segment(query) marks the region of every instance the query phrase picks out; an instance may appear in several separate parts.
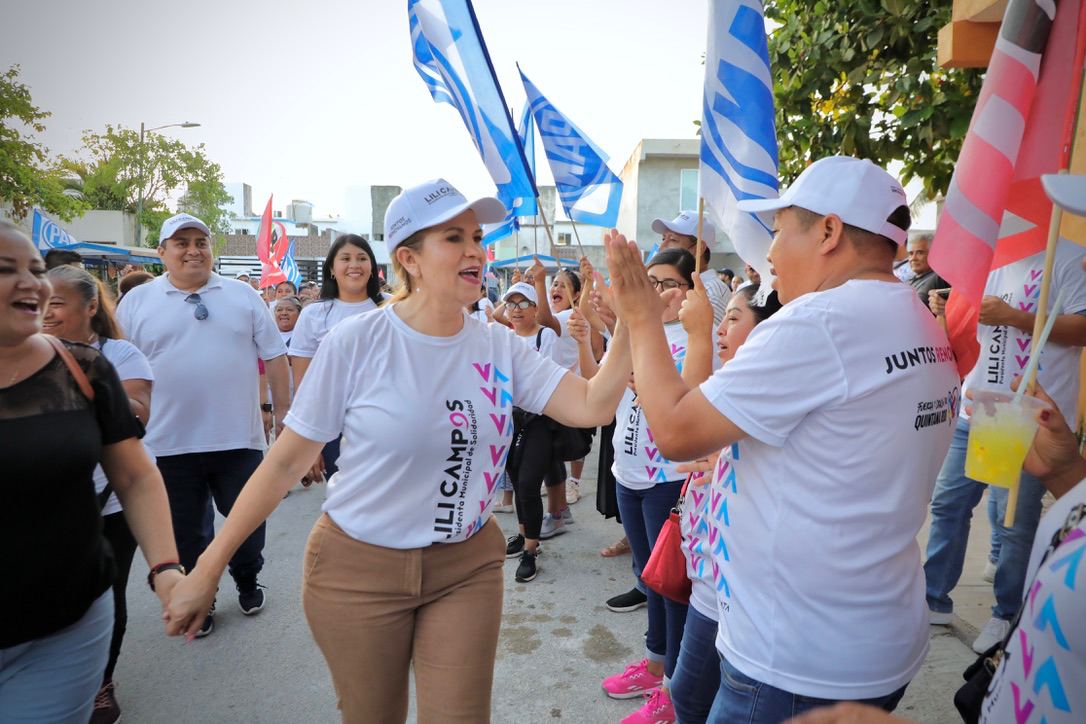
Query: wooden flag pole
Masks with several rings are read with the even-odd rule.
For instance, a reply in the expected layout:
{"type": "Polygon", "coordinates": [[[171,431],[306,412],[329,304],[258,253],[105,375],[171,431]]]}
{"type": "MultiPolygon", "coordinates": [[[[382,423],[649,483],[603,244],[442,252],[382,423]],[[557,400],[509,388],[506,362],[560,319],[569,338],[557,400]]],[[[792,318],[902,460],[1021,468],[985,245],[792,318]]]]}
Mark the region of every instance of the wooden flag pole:
{"type": "Polygon", "coordinates": [[[702,256],[703,236],[704,198],[699,196],[698,209],[697,236],[695,250],[695,274],[699,276],[702,272],[702,256]]]}
{"type": "Polygon", "coordinates": [[[570,221],[573,231],[574,237],[576,241],[578,249],[580,253],[581,257],[586,257],[583,247],[579,238],[579,234],[577,230],[576,224],[571,217],[570,221]]]}
{"type": "MultiPolygon", "coordinates": [[[[533,233],[533,255],[538,257],[538,235],[539,217],[538,212],[535,218],[534,216],[533,233]]],[[[537,202],[538,205],[538,199],[537,202]]]]}

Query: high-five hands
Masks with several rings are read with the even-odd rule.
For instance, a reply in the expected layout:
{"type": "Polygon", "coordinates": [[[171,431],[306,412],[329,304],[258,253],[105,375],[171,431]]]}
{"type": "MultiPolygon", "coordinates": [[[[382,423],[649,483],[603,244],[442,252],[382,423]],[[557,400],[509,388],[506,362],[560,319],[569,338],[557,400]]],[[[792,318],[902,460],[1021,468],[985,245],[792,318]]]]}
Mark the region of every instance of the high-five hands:
{"type": "Polygon", "coordinates": [[[612,304],[617,317],[631,327],[646,323],[659,322],[665,309],[665,302],[657,292],[650,281],[643,263],[641,251],[635,242],[629,241],[616,230],[612,229],[603,236],[611,282],[611,290],[612,304]]]}

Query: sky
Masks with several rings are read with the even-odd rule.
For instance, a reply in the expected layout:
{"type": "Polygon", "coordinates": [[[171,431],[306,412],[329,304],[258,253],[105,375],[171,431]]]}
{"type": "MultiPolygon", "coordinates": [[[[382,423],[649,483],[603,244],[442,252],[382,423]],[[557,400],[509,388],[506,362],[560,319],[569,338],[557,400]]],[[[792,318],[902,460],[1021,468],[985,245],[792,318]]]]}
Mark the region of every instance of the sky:
{"type": "MultiPolygon", "coordinates": [[[[454,107],[434,103],[413,66],[405,0],[188,0],[182,3],[115,0],[1,0],[8,30],[0,47],[0,70],[16,62],[37,106],[52,113],[40,138],[55,155],[76,153],[83,129],[102,130],[108,122],[133,128],[191,121],[201,127],[161,131],[190,144],[205,143],[207,155],[222,166],[225,181],[251,184],[256,214],[273,192],[277,210],[294,198],[312,201],[316,218],[365,219],[359,200],[370,185],[407,185],[443,176],[469,196],[493,194],[493,185],[454,107]]],[[[610,167],[618,174],[641,138],[694,138],[700,113],[707,12],[706,0],[474,0],[474,7],[503,90],[517,119],[525,99],[515,64],[610,157],[610,167]]],[[[553,183],[545,163],[539,163],[538,184],[553,183]]]]}
{"type": "MultiPolygon", "coordinates": [[[[208,156],[222,166],[225,181],[250,183],[257,212],[273,192],[279,209],[294,197],[314,202],[317,217],[349,214],[349,195],[371,184],[407,185],[442,176],[469,195],[493,194],[493,186],[455,109],[433,102],[412,64],[405,0],[308,0],[304,3],[281,0],[190,0],[182,4],[124,0],[4,0],[5,23],[10,29],[0,47],[0,69],[17,62],[37,106],[54,114],[40,138],[54,154],[77,151],[83,129],[103,129],[108,122],[135,128],[190,121],[201,127],[162,131],[190,144],[205,143],[208,156]]],[[[706,0],[474,0],[476,13],[508,103],[518,117],[525,98],[515,64],[611,157],[611,168],[618,173],[641,137],[694,138],[700,107],[706,27],[706,0]]],[[[539,184],[553,183],[548,170],[540,163],[539,184]]]]}

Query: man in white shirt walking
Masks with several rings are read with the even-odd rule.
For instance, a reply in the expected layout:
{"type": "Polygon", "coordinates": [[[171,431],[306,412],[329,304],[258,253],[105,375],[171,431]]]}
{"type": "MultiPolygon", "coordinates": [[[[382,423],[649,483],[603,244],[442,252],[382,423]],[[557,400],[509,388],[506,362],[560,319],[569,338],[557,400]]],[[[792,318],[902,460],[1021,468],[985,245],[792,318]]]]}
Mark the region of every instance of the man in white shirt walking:
{"type": "MultiPolygon", "coordinates": [[[[212,499],[222,515],[228,514],[246,481],[262,460],[266,443],[259,405],[257,359],[263,359],[272,391],[275,422],[280,426],[289,408],[289,376],[285,346],[272,316],[256,291],[243,282],[224,278],[212,271],[213,256],[208,226],[189,214],[178,214],[163,222],[158,252],[167,274],[130,291],[118,307],[118,318],[130,341],[148,357],[156,379],[153,403],[155,410],[144,442],[159,454],[157,463],[165,481],[181,563],[189,570],[214,536],[210,503],[212,499]]],[[[256,579],[262,568],[265,532],[263,524],[241,547],[230,563],[230,572],[236,583],[241,611],[249,616],[261,610],[266,598],[256,579]]],[[[199,635],[208,635],[213,629],[213,616],[209,614],[199,635]]]]}
{"type": "Polygon", "coordinates": [[[635,248],[612,242],[606,249],[618,315],[629,326],[636,379],[651,381],[637,390],[660,452],[670,459],[690,460],[731,445],[734,482],[713,505],[724,526],[711,560],[719,572],[721,683],[709,722],[778,722],[826,702],[853,700],[893,710],[926,656],[929,636],[917,536],[940,463],[948,448],[961,399],[955,361],[946,336],[912,289],[891,274],[895,251],[906,240],[909,216],[905,193],[898,181],[868,160],[831,156],[811,164],[778,200],[739,202],[742,211],[773,212],[774,240],[769,252],[783,309],[756,327],[735,358],[696,389],[687,389],[667,353],[659,305],[635,248]]]}

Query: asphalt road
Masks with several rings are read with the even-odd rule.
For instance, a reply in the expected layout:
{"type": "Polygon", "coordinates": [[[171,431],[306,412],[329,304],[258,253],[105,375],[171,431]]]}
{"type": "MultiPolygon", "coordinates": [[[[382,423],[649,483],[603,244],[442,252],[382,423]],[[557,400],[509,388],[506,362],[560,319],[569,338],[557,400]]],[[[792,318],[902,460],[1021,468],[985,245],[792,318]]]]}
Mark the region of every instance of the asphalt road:
{"type": "MultiPolygon", "coordinates": [[[[130,578],[128,632],[115,676],[125,724],[211,722],[290,723],[338,721],[333,690],[324,661],[309,634],[300,603],[301,560],[306,538],[319,513],[324,490],[296,488],[269,520],[263,583],[267,586],[268,605],[257,617],[244,617],[238,608],[231,578],[224,576],[213,635],[189,644],[163,636],[157,601],[145,584],[146,566],[138,554],[130,578]]],[[[586,469],[586,498],[572,508],[577,521],[568,533],[545,543],[538,578],[527,585],[513,581],[516,559],[506,561],[505,606],[495,674],[493,721],[498,723],[573,722],[597,723],[616,722],[640,705],[635,701],[616,702],[602,695],[599,682],[642,655],[645,610],[620,615],[606,610],[604,600],[631,587],[630,556],[604,560],[597,551],[620,536],[620,525],[603,519],[594,508],[594,469],[586,469]]],[[[911,685],[897,714],[924,722],[958,722],[951,700],[963,670],[975,657],[959,640],[942,628],[933,630],[932,647],[924,668],[911,685]]],[[[515,516],[497,516],[506,532],[515,530],[515,516]]]]}

